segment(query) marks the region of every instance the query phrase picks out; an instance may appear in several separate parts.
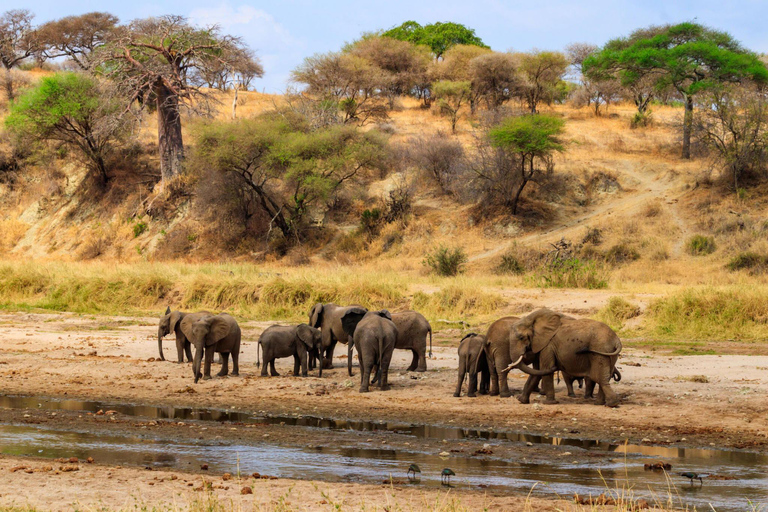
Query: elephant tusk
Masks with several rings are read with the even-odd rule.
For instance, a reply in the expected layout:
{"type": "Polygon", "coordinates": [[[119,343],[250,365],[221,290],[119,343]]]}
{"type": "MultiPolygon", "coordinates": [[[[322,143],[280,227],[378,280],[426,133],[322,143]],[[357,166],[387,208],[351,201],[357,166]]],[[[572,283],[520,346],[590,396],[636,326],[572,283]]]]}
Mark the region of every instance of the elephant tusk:
{"type": "Polygon", "coordinates": [[[508,372],[514,368],[522,361],[523,357],[524,356],[520,356],[516,361],[512,363],[503,370],[503,373],[507,373],[508,372]]]}

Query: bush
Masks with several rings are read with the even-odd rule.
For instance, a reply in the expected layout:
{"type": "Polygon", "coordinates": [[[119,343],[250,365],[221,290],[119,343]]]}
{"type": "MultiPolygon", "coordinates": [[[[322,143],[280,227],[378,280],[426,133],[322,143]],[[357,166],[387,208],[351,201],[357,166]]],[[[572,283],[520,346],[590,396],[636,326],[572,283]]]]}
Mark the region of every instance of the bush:
{"type": "Polygon", "coordinates": [[[599,289],[608,287],[607,272],[593,260],[584,260],[574,257],[564,259],[558,259],[543,266],[534,277],[537,285],[547,288],[576,288],[599,289]]]}
{"type": "Polygon", "coordinates": [[[459,247],[451,248],[440,246],[432,254],[428,254],[423,262],[424,265],[430,268],[436,273],[441,276],[454,276],[464,271],[464,266],[468,259],[463,249],[459,247]]]}
{"type": "Polygon", "coordinates": [[[687,240],[686,247],[688,253],[695,256],[700,256],[712,254],[716,250],[716,246],[713,236],[696,235],[687,240]]]}
{"type": "Polygon", "coordinates": [[[598,313],[596,317],[598,320],[602,321],[617,330],[622,328],[626,320],[639,316],[641,311],[639,306],[630,303],[621,297],[615,296],[610,298],[608,302],[598,313]]]}
{"type": "Polygon", "coordinates": [[[146,223],[142,221],[138,221],[138,222],[134,224],[133,229],[134,238],[138,237],[146,231],[148,227],[146,223]]]}
{"type": "Polygon", "coordinates": [[[622,264],[624,263],[638,260],[640,256],[639,252],[634,248],[624,243],[620,243],[611,247],[604,255],[606,261],[612,264],[622,264]]]}
{"type": "Polygon", "coordinates": [[[758,254],[751,252],[746,252],[744,253],[740,253],[735,256],[726,264],[726,268],[731,271],[745,270],[750,270],[750,273],[756,273],[765,271],[768,266],[768,256],[758,254]]]}
{"type": "Polygon", "coordinates": [[[360,224],[361,231],[371,237],[376,236],[380,230],[382,217],[381,211],[378,208],[366,209],[361,213],[360,224]]]}
{"type": "Polygon", "coordinates": [[[501,256],[501,260],[495,269],[496,274],[509,274],[520,275],[525,273],[525,267],[524,265],[516,254],[510,252],[501,256]]]}
{"type": "Polygon", "coordinates": [[[630,128],[634,129],[638,128],[651,126],[653,123],[653,118],[652,113],[649,109],[645,112],[636,112],[632,118],[630,122],[630,128]]]}
{"type": "Polygon", "coordinates": [[[600,245],[603,240],[603,234],[602,229],[598,228],[588,228],[582,240],[582,244],[590,243],[594,245],[600,245]]]}

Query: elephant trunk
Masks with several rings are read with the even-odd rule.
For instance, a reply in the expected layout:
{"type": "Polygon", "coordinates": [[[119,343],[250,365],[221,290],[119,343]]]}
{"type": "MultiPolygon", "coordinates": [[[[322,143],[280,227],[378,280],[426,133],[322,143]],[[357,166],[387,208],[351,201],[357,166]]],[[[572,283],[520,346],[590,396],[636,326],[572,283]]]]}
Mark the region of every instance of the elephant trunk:
{"type": "Polygon", "coordinates": [[[163,350],[162,339],[163,341],[163,334],[162,329],[158,329],[158,347],[160,360],[164,361],[165,360],[163,350]]]}
{"type": "Polygon", "coordinates": [[[194,382],[197,383],[201,376],[200,370],[204,349],[204,347],[196,347],[193,364],[194,382]]]}
{"type": "Polygon", "coordinates": [[[516,365],[516,367],[528,375],[540,377],[552,374],[557,371],[557,368],[555,367],[545,370],[536,370],[531,368],[524,363],[521,362],[516,365]]]}

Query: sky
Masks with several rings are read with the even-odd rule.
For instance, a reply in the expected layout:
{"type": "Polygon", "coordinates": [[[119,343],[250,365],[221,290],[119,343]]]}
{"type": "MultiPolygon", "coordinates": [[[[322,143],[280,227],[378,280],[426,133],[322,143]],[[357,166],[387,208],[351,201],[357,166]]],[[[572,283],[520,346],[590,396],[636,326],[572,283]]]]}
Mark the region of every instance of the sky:
{"type": "Polygon", "coordinates": [[[410,19],[422,24],[450,21],[464,24],[472,29],[495,51],[526,51],[535,48],[546,50],[561,50],[570,43],[585,42],[601,45],[609,39],[626,35],[636,28],[658,24],[694,21],[728,32],[748,48],[759,53],[768,53],[768,31],[764,28],[768,13],[768,0],[715,1],[635,0],[541,0],[536,2],[511,0],[448,0],[425,2],[398,0],[367,1],[323,0],[242,1],[238,0],[111,0],[64,2],[60,0],[27,0],[23,3],[3,0],[3,9],[26,8],[36,15],[36,24],[65,16],[93,11],[106,11],[116,15],[125,23],[133,19],[166,14],[184,15],[193,23],[203,26],[218,24],[223,32],[239,36],[256,52],[265,70],[265,77],[254,81],[254,87],[269,93],[282,93],[288,84],[290,73],[306,56],[338,50],[344,43],[357,39],[362,33],[390,28],[410,19]]]}

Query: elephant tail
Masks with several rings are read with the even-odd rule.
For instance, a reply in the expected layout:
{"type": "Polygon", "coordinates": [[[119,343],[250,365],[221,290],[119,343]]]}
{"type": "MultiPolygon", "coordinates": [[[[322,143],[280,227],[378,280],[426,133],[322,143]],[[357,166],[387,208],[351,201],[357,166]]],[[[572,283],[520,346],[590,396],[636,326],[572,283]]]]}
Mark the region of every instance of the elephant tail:
{"type": "Polygon", "coordinates": [[[348,341],[348,374],[350,377],[353,376],[352,367],[352,358],[354,345],[352,339],[351,339],[349,340],[348,341]]]}
{"type": "Polygon", "coordinates": [[[429,337],[429,352],[428,357],[431,359],[433,357],[432,348],[432,331],[431,324],[428,329],[429,337]]]}
{"type": "Polygon", "coordinates": [[[379,346],[379,352],[377,356],[377,360],[376,362],[377,366],[377,370],[376,375],[373,381],[375,383],[381,383],[380,378],[381,378],[383,363],[382,365],[383,355],[384,337],[380,335],[378,340],[379,346]]]}
{"type": "Polygon", "coordinates": [[[257,347],[257,361],[256,365],[258,369],[260,366],[260,357],[259,353],[262,351],[262,344],[261,339],[259,339],[257,347]]]}
{"type": "Polygon", "coordinates": [[[618,368],[614,368],[612,374],[612,376],[616,382],[622,381],[621,380],[622,376],[618,368]]]}

